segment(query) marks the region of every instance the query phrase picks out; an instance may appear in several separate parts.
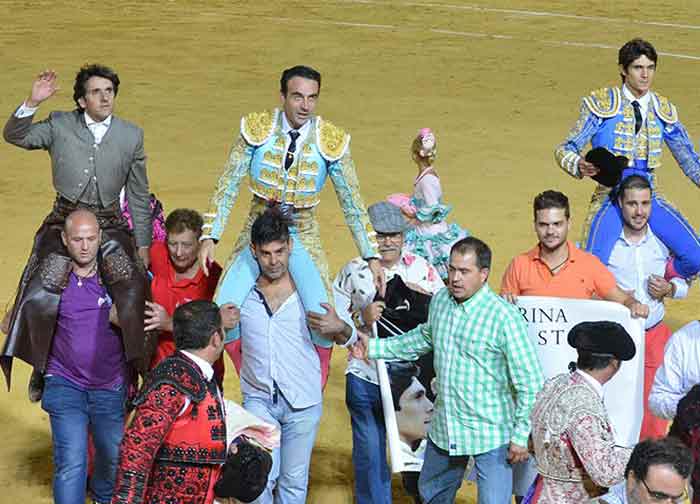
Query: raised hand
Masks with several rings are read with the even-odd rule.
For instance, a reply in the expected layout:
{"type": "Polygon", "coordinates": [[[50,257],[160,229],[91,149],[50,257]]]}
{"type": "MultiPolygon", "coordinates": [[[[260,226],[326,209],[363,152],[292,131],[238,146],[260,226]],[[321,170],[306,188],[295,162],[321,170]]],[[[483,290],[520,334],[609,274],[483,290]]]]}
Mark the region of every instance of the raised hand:
{"type": "Polygon", "coordinates": [[[33,83],[29,98],[26,101],[26,105],[30,107],[36,107],[43,102],[55,94],[59,89],[57,82],[57,75],[55,71],[51,70],[43,70],[37,77],[33,83]]]}

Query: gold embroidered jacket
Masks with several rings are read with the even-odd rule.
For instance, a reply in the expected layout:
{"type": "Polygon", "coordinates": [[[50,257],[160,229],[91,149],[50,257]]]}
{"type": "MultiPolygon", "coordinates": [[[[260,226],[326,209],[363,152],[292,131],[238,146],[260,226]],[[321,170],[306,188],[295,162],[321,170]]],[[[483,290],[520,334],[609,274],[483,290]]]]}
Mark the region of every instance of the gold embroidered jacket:
{"type": "Polygon", "coordinates": [[[228,161],[211,200],[209,209],[205,216],[204,235],[218,240],[223,233],[230,211],[238,195],[241,181],[248,174],[250,181],[250,190],[261,199],[293,205],[297,209],[311,209],[320,202],[320,195],[327,176],[332,181],[346,221],[361,255],[366,258],[377,256],[376,239],[360,194],[359,184],[350,152],[350,137],[346,132],[318,116],[312,118],[311,131],[298,146],[294,161],[288,170],[284,170],[283,161],[286,151],[285,136],[282,130],[282,112],[276,109],[274,111],[248,114],[241,119],[241,133],[231,150],[228,161]]]}

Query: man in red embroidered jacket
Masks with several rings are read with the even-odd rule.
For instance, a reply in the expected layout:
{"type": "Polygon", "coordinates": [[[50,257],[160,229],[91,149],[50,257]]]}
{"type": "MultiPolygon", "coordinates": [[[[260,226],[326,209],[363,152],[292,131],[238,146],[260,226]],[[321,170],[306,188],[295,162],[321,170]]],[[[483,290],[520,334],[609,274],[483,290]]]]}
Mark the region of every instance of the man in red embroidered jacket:
{"type": "Polygon", "coordinates": [[[173,313],[173,331],[177,352],[164,360],[150,373],[134,402],[136,409],[134,418],[125,433],[120,450],[120,461],[112,504],[167,502],[171,504],[211,504],[214,499],[213,489],[226,458],[226,435],[221,393],[213,377],[213,363],[217,361],[223,350],[224,332],[219,308],[213,302],[200,300],[181,305],[173,313]]]}

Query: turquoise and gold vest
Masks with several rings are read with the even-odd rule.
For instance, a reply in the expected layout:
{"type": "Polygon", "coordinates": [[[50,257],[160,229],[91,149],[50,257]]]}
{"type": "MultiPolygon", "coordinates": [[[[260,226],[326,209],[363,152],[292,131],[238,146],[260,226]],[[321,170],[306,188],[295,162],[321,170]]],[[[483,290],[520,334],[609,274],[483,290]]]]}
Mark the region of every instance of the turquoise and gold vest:
{"type": "Polygon", "coordinates": [[[292,204],[298,209],[315,207],[320,201],[320,194],[328,174],[329,165],[338,160],[347,152],[351,137],[341,129],[317,116],[313,117],[309,133],[304,140],[299,143],[293,164],[286,171],[283,165],[286,149],[286,136],[282,130],[282,113],[276,109],[271,112],[254,113],[244,116],[241,121],[241,133],[246,142],[254,149],[249,174],[251,192],[265,200],[292,204]]]}

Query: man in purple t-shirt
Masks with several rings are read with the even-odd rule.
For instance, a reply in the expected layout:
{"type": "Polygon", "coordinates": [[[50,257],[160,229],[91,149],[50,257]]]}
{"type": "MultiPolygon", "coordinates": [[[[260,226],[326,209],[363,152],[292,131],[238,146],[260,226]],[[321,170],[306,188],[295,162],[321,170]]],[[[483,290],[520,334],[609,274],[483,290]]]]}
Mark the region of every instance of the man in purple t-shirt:
{"type": "Polygon", "coordinates": [[[90,479],[90,491],[96,503],[109,503],[112,496],[118,460],[118,453],[124,427],[127,380],[126,362],[121,333],[110,324],[110,310],[113,304],[98,274],[97,254],[102,235],[97,219],[89,210],[76,210],[66,218],[62,239],[73,265],[61,296],[57,320],[46,370],[42,408],[49,414],[52,434],[54,463],[53,493],[56,504],[84,503],[86,495],[88,429],[92,436],[95,447],[94,470],[90,479]]]}

